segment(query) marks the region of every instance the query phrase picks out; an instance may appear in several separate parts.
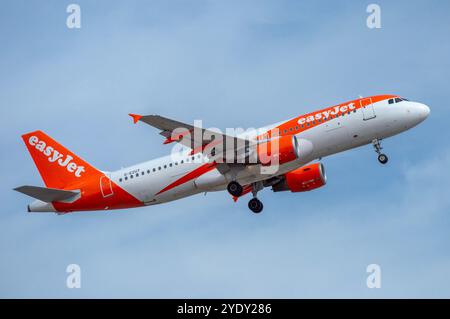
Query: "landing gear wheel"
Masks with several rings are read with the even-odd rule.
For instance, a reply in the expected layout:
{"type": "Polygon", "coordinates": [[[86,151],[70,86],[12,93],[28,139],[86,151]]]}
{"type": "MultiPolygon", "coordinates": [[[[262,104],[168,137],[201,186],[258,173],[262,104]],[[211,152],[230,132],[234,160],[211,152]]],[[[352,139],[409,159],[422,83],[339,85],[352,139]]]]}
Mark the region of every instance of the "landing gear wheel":
{"type": "Polygon", "coordinates": [[[261,201],[256,198],[252,198],[249,202],[248,205],[249,209],[254,213],[260,213],[263,209],[263,205],[261,201]]]}
{"type": "Polygon", "coordinates": [[[388,157],[384,154],[380,154],[378,157],[378,161],[382,164],[386,164],[388,161],[388,157]]]}
{"type": "Polygon", "coordinates": [[[378,155],[378,161],[382,164],[386,164],[388,161],[388,157],[384,154],[381,153],[382,148],[380,143],[381,139],[374,139],[372,142],[373,147],[374,147],[376,152],[378,155]]]}
{"type": "Polygon", "coordinates": [[[235,181],[233,181],[229,183],[227,187],[228,192],[233,196],[237,197],[241,196],[243,191],[243,187],[237,182],[235,181]]]}

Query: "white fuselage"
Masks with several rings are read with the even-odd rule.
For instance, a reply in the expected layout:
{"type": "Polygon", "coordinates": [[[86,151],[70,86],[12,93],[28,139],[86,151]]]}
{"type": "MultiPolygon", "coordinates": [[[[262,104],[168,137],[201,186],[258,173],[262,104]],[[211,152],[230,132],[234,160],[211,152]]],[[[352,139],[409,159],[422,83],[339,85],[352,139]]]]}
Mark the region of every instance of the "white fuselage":
{"type": "MultiPolygon", "coordinates": [[[[109,173],[111,180],[141,201],[146,205],[159,204],[203,192],[224,190],[229,182],[234,179],[243,185],[256,182],[286,173],[317,159],[350,149],[371,143],[375,139],[383,139],[412,128],[426,118],[429,112],[428,107],[421,103],[406,101],[390,104],[387,99],[374,103],[369,108],[360,108],[343,116],[332,119],[298,133],[294,133],[299,140],[311,142],[313,149],[307,155],[296,160],[279,166],[278,170],[270,174],[266,174],[261,171],[260,165],[252,165],[236,172],[222,174],[216,168],[203,172],[194,173],[202,168],[208,161],[202,154],[188,155],[189,151],[182,154],[171,155],[149,161],[109,173]]],[[[264,129],[271,129],[280,123],[265,127],[264,129]]]]}

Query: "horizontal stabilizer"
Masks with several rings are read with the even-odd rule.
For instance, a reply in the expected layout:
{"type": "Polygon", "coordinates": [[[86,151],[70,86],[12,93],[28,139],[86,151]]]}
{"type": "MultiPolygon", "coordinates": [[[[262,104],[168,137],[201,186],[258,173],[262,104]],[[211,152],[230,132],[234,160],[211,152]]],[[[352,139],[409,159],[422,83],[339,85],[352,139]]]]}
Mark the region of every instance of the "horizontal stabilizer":
{"type": "Polygon", "coordinates": [[[22,186],[14,189],[14,190],[47,203],[58,201],[68,200],[78,195],[80,191],[70,191],[51,188],[40,187],[34,186],[22,186]]]}

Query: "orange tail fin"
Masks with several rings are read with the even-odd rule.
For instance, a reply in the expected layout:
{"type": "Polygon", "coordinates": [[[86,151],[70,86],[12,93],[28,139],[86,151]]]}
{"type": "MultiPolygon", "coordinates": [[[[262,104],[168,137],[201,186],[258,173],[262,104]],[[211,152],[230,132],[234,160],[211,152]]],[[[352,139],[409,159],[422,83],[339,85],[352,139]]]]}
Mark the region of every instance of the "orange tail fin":
{"type": "Polygon", "coordinates": [[[41,131],[37,131],[25,134],[22,137],[33,159],[46,186],[52,188],[62,189],[72,184],[82,181],[93,173],[98,173],[98,170],[45,134],[41,131]]]}

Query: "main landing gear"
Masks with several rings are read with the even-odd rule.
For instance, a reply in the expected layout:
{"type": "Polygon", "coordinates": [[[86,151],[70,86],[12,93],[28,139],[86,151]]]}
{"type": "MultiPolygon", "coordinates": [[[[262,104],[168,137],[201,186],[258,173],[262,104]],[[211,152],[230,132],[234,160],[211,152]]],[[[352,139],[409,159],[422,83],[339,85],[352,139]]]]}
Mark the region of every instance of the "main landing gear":
{"type": "Polygon", "coordinates": [[[376,139],[375,138],[372,142],[373,145],[377,154],[378,154],[378,160],[381,164],[385,164],[388,162],[388,158],[386,154],[381,153],[382,148],[380,142],[382,140],[376,139]]]}
{"type": "Polygon", "coordinates": [[[237,197],[241,196],[243,192],[243,188],[239,183],[235,181],[231,181],[228,185],[227,188],[228,192],[233,196],[237,197]]]}
{"type": "Polygon", "coordinates": [[[248,206],[250,210],[254,213],[260,213],[263,209],[263,204],[257,197],[257,193],[264,188],[264,186],[262,182],[254,182],[256,183],[252,183],[252,190],[253,198],[249,201],[248,206]]]}
{"type": "MultiPolygon", "coordinates": [[[[250,210],[254,213],[260,213],[263,209],[263,205],[261,201],[256,197],[258,191],[259,191],[264,188],[263,183],[261,182],[254,182],[256,183],[252,183],[252,188],[253,198],[249,201],[248,206],[250,210]]],[[[231,181],[227,186],[227,189],[229,193],[233,196],[237,197],[241,196],[243,192],[243,188],[239,183],[235,181],[231,181]]]]}
{"type": "Polygon", "coordinates": [[[254,213],[260,213],[263,209],[263,204],[260,200],[255,197],[251,199],[248,204],[249,209],[254,213]]]}

